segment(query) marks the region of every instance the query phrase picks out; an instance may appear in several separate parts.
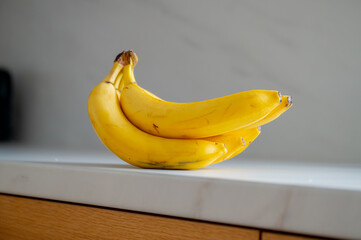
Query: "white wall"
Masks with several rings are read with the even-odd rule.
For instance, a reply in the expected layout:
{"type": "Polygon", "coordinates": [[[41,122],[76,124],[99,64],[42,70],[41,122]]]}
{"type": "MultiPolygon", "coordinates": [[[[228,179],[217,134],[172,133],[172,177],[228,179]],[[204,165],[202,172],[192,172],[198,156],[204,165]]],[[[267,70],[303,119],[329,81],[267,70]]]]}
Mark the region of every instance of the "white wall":
{"type": "Polygon", "coordinates": [[[136,68],[136,77],[139,84],[163,98],[172,101],[191,101],[202,100],[251,89],[275,89],[294,97],[294,106],[276,121],[262,128],[262,135],[242,156],[246,157],[314,161],[347,162],[361,162],[361,109],[360,105],[361,75],[361,1],[355,1],[204,1],[127,1],[11,0],[1,0],[0,5],[0,66],[8,67],[14,75],[16,99],[16,138],[18,142],[50,147],[105,150],[90,126],[87,114],[87,98],[90,91],[107,73],[116,54],[125,49],[132,49],[138,54],[140,61],[136,68]]]}

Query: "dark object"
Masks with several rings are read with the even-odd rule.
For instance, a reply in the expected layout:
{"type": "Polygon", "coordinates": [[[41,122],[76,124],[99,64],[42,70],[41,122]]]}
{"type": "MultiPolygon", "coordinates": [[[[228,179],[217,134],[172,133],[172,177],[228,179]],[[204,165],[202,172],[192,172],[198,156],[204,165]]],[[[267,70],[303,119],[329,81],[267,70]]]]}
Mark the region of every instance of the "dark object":
{"type": "Polygon", "coordinates": [[[3,69],[0,69],[0,140],[9,140],[11,137],[11,119],[12,97],[12,93],[11,76],[9,72],[3,69]]]}

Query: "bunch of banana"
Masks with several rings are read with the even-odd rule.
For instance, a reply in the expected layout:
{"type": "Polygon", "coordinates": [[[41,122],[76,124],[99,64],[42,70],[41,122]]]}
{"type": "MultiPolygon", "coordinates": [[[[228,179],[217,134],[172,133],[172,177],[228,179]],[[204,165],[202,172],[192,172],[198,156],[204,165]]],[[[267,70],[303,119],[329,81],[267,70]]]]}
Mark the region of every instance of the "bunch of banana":
{"type": "Polygon", "coordinates": [[[132,50],[123,52],[117,56],[110,71],[103,81],[96,86],[90,94],[88,102],[88,111],[91,122],[98,136],[104,144],[117,156],[130,164],[144,168],[183,169],[197,169],[229,159],[239,154],[253,142],[260,133],[260,126],[270,122],[275,119],[292,106],[291,96],[281,96],[278,91],[264,90],[254,90],[242,92],[219,98],[204,101],[188,103],[177,103],[165,101],[137,85],[134,76],[134,67],[139,59],[132,50]]]}

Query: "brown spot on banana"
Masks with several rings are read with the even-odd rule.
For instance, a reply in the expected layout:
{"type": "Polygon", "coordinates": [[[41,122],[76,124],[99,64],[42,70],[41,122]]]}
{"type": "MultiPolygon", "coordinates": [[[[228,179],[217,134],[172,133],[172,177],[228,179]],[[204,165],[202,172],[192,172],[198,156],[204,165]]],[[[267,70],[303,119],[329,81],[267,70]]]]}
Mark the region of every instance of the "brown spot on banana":
{"type": "Polygon", "coordinates": [[[158,129],[159,127],[153,123],[153,127],[155,131],[159,134],[159,130],[158,129]]]}
{"type": "Polygon", "coordinates": [[[232,105],[232,103],[230,103],[225,110],[226,113],[232,105]]]}
{"type": "Polygon", "coordinates": [[[209,125],[210,123],[209,119],[208,118],[204,118],[206,121],[206,125],[209,125]]]}

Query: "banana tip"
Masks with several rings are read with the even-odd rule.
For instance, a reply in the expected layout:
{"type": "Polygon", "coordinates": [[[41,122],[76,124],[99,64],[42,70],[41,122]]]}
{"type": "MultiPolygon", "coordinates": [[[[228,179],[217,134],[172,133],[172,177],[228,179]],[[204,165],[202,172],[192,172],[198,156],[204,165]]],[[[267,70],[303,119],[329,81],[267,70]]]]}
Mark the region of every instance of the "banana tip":
{"type": "Polygon", "coordinates": [[[280,104],[282,101],[282,95],[280,91],[278,91],[279,101],[280,104]]]}
{"type": "Polygon", "coordinates": [[[289,95],[287,98],[288,103],[286,107],[288,107],[292,105],[293,104],[292,99],[291,95],[290,97],[289,95]]]}

